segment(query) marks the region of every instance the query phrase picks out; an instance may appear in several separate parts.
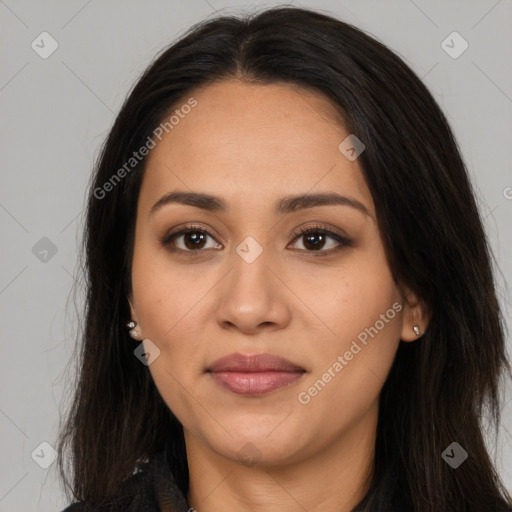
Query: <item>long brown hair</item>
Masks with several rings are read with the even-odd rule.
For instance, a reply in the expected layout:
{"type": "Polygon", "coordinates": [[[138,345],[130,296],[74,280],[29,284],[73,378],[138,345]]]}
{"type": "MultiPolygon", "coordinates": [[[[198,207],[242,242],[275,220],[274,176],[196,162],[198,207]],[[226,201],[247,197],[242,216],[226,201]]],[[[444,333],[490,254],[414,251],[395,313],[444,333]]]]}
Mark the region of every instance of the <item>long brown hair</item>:
{"type": "Polygon", "coordinates": [[[373,481],[357,511],[411,510],[416,512],[512,510],[510,497],[501,482],[486,449],[483,436],[484,420],[494,424],[497,435],[500,418],[500,379],[511,375],[504,342],[504,325],[496,295],[492,258],[465,166],[447,120],[426,87],[396,54],[357,28],[326,15],[307,9],[278,7],[244,17],[224,16],[200,22],[158,56],[137,82],[123,106],[105,142],[91,182],[83,244],[86,293],[85,324],[79,347],[79,373],[74,398],[61,430],[58,461],[63,480],[75,499],[98,503],[114,495],[122,482],[142,462],[164,452],[184,494],[189,480],[182,426],[160,397],[148,369],[135,358],[126,332],[137,199],[144,172],[145,158],[114,182],[112,177],[148,139],[172,108],[178,107],[195,87],[230,77],[259,84],[287,82],[325,94],[342,115],[345,127],[367,146],[359,158],[365,180],[374,200],[380,229],[392,275],[420,296],[433,314],[423,339],[399,346],[393,366],[381,392],[373,481]],[[442,459],[442,452],[455,441],[468,453],[468,459],[455,470],[442,459]]]}

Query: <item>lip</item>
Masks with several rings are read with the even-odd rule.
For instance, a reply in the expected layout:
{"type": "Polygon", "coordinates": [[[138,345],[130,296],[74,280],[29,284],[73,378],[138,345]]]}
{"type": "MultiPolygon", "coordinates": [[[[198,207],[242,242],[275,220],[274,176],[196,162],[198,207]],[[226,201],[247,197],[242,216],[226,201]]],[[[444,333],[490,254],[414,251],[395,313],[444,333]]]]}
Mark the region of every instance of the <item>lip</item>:
{"type": "Polygon", "coordinates": [[[216,361],[206,370],[218,385],[237,394],[244,395],[261,395],[292,384],[299,380],[306,370],[283,358],[269,354],[262,354],[246,355],[236,353],[224,357],[216,361]]]}

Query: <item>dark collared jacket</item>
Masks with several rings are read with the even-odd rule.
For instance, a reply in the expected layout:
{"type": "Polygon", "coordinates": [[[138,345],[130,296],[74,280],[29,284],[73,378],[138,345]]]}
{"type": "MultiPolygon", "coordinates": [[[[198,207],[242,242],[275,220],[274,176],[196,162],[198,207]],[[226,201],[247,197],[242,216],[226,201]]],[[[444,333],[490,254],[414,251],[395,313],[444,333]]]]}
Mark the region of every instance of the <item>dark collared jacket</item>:
{"type": "Polygon", "coordinates": [[[159,456],[124,481],[116,497],[101,505],[94,505],[83,502],[72,503],[62,512],[186,512],[195,510],[188,505],[185,497],[177,485],[170,469],[163,456],[159,456]]]}

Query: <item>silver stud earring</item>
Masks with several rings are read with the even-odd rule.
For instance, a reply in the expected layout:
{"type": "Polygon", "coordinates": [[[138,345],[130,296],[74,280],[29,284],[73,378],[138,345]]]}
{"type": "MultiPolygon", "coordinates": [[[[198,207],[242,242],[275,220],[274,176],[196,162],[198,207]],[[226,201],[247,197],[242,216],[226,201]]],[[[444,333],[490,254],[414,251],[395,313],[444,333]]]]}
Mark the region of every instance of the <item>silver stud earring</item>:
{"type": "Polygon", "coordinates": [[[136,340],[139,339],[140,333],[140,331],[134,329],[136,328],[137,322],[131,321],[126,324],[126,325],[129,330],[130,328],[129,334],[132,338],[136,340]]]}
{"type": "Polygon", "coordinates": [[[420,329],[418,325],[414,325],[413,328],[413,330],[416,336],[419,336],[420,334],[420,329]]]}

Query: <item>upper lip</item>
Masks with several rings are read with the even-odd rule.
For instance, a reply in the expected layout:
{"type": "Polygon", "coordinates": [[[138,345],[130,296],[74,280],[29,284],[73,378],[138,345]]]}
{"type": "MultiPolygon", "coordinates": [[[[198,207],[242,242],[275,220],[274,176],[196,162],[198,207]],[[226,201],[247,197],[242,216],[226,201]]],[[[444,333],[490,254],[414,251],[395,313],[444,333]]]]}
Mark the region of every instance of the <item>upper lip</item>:
{"type": "Polygon", "coordinates": [[[207,371],[212,372],[231,371],[238,372],[286,371],[293,372],[300,371],[304,372],[304,369],[281,357],[265,353],[260,354],[248,355],[238,353],[234,353],[219,359],[207,368],[207,371]]]}

